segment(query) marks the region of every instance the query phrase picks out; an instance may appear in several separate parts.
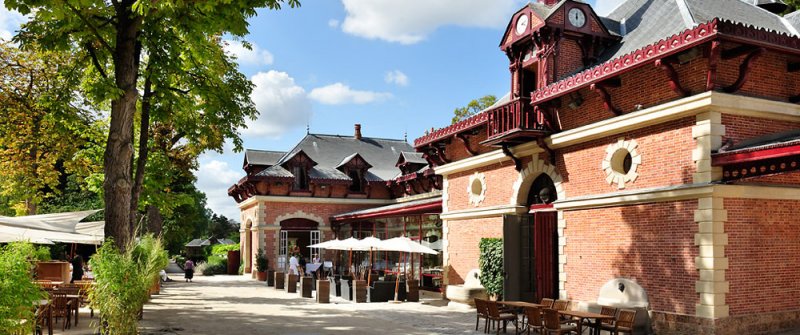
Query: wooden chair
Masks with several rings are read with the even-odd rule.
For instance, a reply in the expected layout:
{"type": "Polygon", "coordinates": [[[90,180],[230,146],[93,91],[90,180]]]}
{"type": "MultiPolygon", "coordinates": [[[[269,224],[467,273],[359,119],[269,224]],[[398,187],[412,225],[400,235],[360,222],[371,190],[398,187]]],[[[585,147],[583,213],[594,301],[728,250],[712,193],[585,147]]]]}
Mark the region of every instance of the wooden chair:
{"type": "Polygon", "coordinates": [[[616,335],[622,333],[633,334],[633,331],[636,314],[636,310],[625,309],[621,309],[614,325],[613,330],[610,330],[611,334],[616,335]]]}
{"type": "Polygon", "coordinates": [[[535,330],[536,333],[543,334],[544,328],[542,317],[542,308],[538,307],[527,307],[524,309],[527,320],[527,334],[531,334],[531,330],[535,330]]]}
{"type": "MultiPolygon", "coordinates": [[[[555,300],[552,306],[552,309],[558,311],[565,311],[569,310],[570,302],[571,301],[563,300],[555,300]]],[[[568,316],[561,315],[560,317],[561,323],[577,323],[577,320],[574,319],[568,316]]]]}
{"type": "Polygon", "coordinates": [[[81,297],[80,300],[80,306],[88,306],[90,309],[90,317],[93,317],[93,309],[89,302],[89,290],[91,289],[92,281],[75,281],[74,283],[79,289],[79,293],[81,297]]]}
{"type": "Polygon", "coordinates": [[[558,311],[553,309],[543,309],[544,319],[544,330],[545,334],[558,334],[573,333],[571,332],[577,333],[578,330],[576,325],[570,325],[562,324],[559,315],[558,311]]]}
{"type": "Polygon", "coordinates": [[[50,308],[50,304],[43,304],[45,305],[40,305],[36,308],[35,317],[36,317],[35,322],[34,335],[41,335],[45,334],[45,330],[48,330],[48,334],[52,334],[52,326],[51,321],[48,317],[48,312],[50,308]]]}
{"type": "Polygon", "coordinates": [[[57,323],[60,316],[64,318],[62,325],[62,331],[71,327],[71,317],[72,307],[70,301],[66,296],[67,294],[60,291],[53,291],[51,294],[51,303],[50,303],[52,315],[56,320],[57,323]]]}
{"type": "Polygon", "coordinates": [[[617,312],[617,308],[608,306],[601,306],[601,310],[600,314],[614,317],[614,319],[605,319],[601,320],[601,329],[607,330],[614,327],[617,312]]]}
{"type": "Polygon", "coordinates": [[[485,319],[484,328],[484,333],[488,333],[488,327],[489,319],[487,306],[487,302],[483,299],[475,298],[476,314],[476,327],[475,329],[477,332],[478,328],[480,319],[485,319]]]}
{"type": "Polygon", "coordinates": [[[543,308],[552,308],[553,304],[554,304],[554,300],[549,298],[542,298],[540,304],[544,306],[543,308]]]}
{"type": "Polygon", "coordinates": [[[517,315],[510,313],[501,313],[499,307],[497,303],[493,301],[486,301],[487,304],[488,318],[493,323],[497,322],[496,334],[499,334],[501,320],[503,324],[503,328],[504,334],[507,330],[507,323],[510,321],[514,323],[516,329],[518,330],[517,321],[517,315]]]}

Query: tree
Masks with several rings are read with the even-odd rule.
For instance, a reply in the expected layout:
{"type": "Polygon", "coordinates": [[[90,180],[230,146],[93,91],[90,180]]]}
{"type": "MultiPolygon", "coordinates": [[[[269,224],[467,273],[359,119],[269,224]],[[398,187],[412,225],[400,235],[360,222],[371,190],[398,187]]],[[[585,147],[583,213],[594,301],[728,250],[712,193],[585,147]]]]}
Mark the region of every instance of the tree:
{"type": "Polygon", "coordinates": [[[234,235],[239,235],[239,225],[234,221],[229,219],[223,215],[213,214],[210,219],[209,230],[209,235],[217,238],[229,238],[234,235]]]}
{"type": "MultiPolygon", "coordinates": [[[[5,0],[5,6],[33,18],[23,25],[16,39],[28,48],[39,46],[47,49],[69,51],[91,61],[92,67],[85,70],[84,91],[98,103],[110,103],[110,122],[104,157],[104,191],[106,236],[113,237],[118,247],[124,250],[131,235],[135,218],[132,212],[137,208],[138,192],[134,177],[134,125],[140,102],[142,125],[149,125],[147,111],[159,95],[172,91],[186,94],[192,91],[182,86],[193,83],[184,81],[188,77],[213,84],[218,82],[219,74],[231,74],[226,68],[210,68],[207,56],[223,52],[219,37],[227,33],[240,39],[248,33],[247,19],[255,15],[258,7],[279,9],[284,2],[295,8],[300,3],[296,0],[244,0],[196,2],[192,1],[98,0],[73,1],[33,0],[5,0]]],[[[215,118],[202,119],[197,110],[190,110],[194,124],[213,123],[215,118]]],[[[141,171],[146,165],[147,158],[146,154],[136,165],[141,171]]],[[[211,86],[217,92],[230,92],[227,86],[211,86]]],[[[224,136],[224,129],[216,129],[224,136]]]]}
{"type": "Polygon", "coordinates": [[[83,161],[75,158],[79,151],[90,139],[94,115],[82,106],[82,101],[73,88],[79,84],[80,62],[69,55],[55,52],[22,51],[10,43],[0,41],[0,104],[3,108],[3,115],[0,119],[0,170],[3,174],[0,178],[0,192],[11,201],[19,214],[36,214],[38,206],[48,194],[59,193],[58,187],[68,168],[85,169],[79,166],[83,161]]]}
{"type": "Polygon", "coordinates": [[[459,107],[454,110],[454,115],[452,119],[452,125],[462,120],[466,119],[495,104],[497,100],[496,96],[492,95],[487,95],[478,99],[470,101],[465,107],[459,107]]]}

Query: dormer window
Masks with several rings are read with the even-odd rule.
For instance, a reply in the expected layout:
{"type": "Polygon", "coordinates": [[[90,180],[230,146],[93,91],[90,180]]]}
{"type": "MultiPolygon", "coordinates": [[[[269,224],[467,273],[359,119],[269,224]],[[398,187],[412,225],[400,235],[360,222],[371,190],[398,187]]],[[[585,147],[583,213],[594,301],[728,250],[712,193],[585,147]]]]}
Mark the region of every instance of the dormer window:
{"type": "Polygon", "coordinates": [[[367,170],[372,167],[368,162],[362,158],[359,154],[356,153],[344,158],[336,167],[340,171],[347,175],[351,181],[348,190],[352,193],[361,193],[365,192],[367,170]]]}
{"type": "Polygon", "coordinates": [[[309,183],[307,170],[302,166],[293,166],[291,171],[294,176],[293,190],[300,190],[304,191],[308,190],[309,183]]]}
{"type": "Polygon", "coordinates": [[[312,160],[305,152],[301,150],[295,153],[283,163],[280,165],[292,174],[294,178],[292,190],[295,191],[309,191],[309,175],[310,171],[317,163],[312,160]]]}

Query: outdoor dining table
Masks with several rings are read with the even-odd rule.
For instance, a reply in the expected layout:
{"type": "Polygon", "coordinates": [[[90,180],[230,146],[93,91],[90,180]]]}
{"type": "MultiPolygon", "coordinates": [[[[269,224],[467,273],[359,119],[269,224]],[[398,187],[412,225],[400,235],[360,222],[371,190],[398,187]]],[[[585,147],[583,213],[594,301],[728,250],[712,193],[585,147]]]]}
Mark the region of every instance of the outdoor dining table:
{"type": "Polygon", "coordinates": [[[590,334],[600,334],[601,327],[600,327],[602,320],[612,320],[615,318],[614,316],[584,311],[574,311],[566,310],[564,311],[559,311],[560,314],[577,318],[578,324],[578,332],[582,333],[583,329],[582,327],[584,320],[591,326],[590,334]],[[592,324],[591,320],[595,320],[592,324]]]}
{"type": "MultiPolygon", "coordinates": [[[[527,307],[533,308],[538,307],[544,307],[544,305],[529,302],[521,301],[497,301],[497,303],[509,307],[516,309],[523,309],[527,307]]],[[[521,313],[523,319],[518,323],[516,331],[517,334],[520,334],[526,331],[528,326],[524,313],[521,313]],[[519,323],[521,323],[523,327],[519,327],[519,323]]]]}

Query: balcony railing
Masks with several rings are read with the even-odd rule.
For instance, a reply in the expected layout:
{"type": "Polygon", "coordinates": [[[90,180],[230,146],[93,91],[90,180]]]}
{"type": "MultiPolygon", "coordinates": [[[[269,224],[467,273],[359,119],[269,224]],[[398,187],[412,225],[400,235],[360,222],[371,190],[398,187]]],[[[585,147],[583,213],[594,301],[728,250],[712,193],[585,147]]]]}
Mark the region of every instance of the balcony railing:
{"type": "Polygon", "coordinates": [[[540,111],[533,108],[530,103],[530,98],[518,98],[488,111],[487,136],[487,140],[482,143],[493,144],[530,141],[533,138],[544,135],[547,131],[545,115],[540,111]]]}

